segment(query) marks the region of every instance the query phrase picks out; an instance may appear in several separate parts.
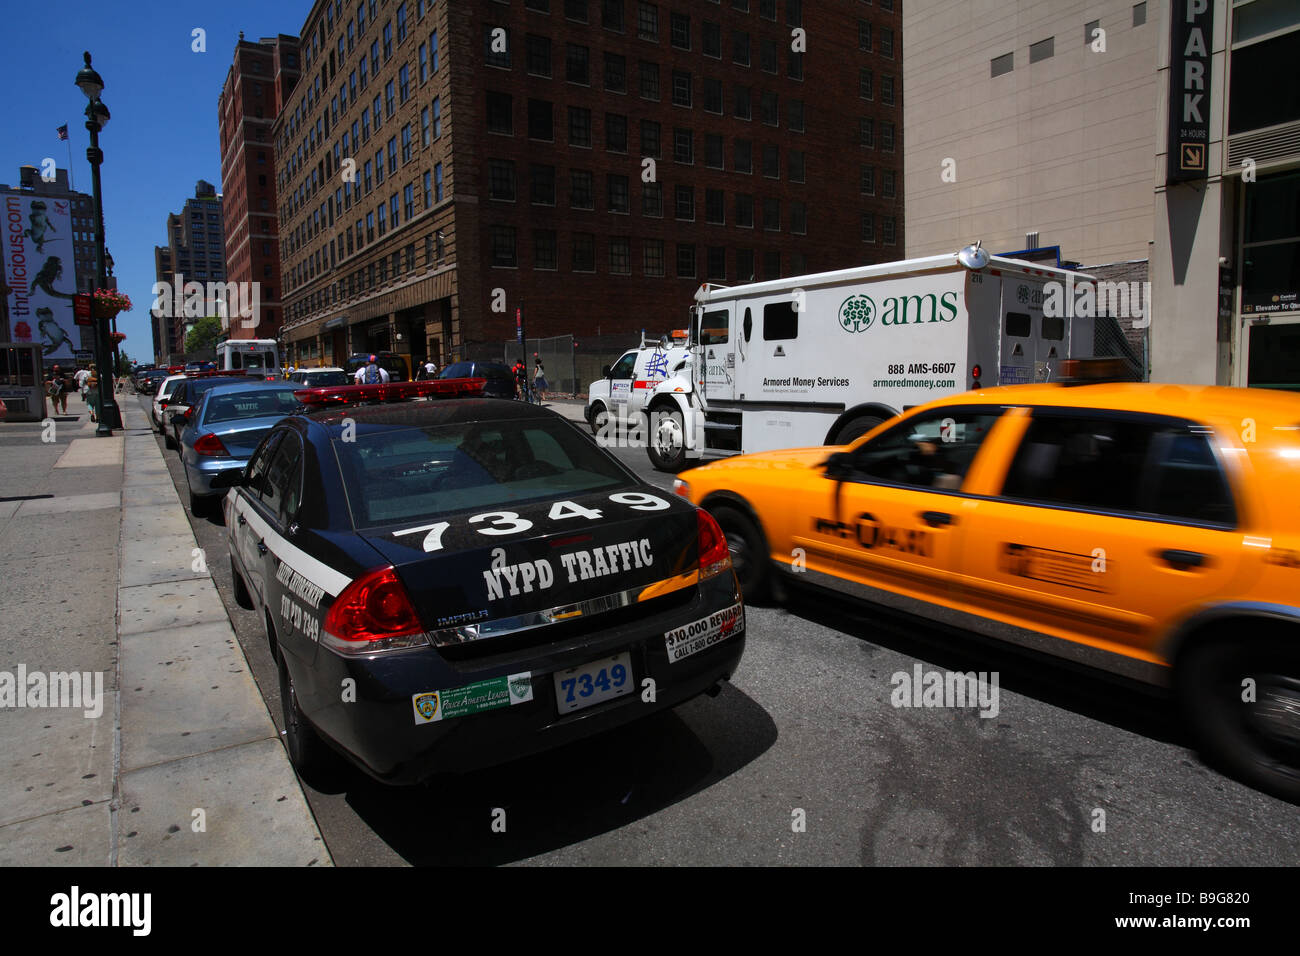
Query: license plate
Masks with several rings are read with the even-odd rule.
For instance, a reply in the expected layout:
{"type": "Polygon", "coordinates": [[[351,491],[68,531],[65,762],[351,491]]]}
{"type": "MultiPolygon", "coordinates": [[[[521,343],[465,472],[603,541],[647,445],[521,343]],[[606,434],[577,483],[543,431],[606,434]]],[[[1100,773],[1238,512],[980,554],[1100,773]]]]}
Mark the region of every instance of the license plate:
{"type": "Polygon", "coordinates": [[[588,663],[553,675],[556,694],[557,708],[560,714],[565,714],[631,693],[634,685],[629,653],[625,652],[615,656],[588,663]]]}

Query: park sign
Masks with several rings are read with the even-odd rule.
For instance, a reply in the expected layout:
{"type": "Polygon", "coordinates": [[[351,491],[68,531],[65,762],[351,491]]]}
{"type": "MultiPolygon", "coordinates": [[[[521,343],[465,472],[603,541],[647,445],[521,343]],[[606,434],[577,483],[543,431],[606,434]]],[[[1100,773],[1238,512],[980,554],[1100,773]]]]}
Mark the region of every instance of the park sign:
{"type": "Polygon", "coordinates": [[[3,246],[11,337],[13,341],[40,344],[44,363],[50,365],[57,361],[70,362],[73,357],[73,301],[75,297],[75,265],[71,209],[69,200],[35,194],[8,192],[2,194],[4,211],[3,246]]]}
{"type": "Polygon", "coordinates": [[[1210,0],[1170,0],[1171,26],[1166,182],[1170,184],[1207,179],[1208,174],[1212,63],[1210,48],[1213,37],[1213,8],[1210,0]]]}

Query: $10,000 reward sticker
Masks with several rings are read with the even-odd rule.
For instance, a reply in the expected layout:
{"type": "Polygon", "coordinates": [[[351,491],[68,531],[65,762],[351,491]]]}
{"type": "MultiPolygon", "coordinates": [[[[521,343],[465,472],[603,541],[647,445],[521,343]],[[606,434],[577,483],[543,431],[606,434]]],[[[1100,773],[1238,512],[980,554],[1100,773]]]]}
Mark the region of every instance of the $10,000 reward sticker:
{"type": "Polygon", "coordinates": [[[682,660],[734,635],[744,628],[743,606],[738,602],[730,607],[684,626],[665,633],[665,642],[670,664],[682,660]]]}

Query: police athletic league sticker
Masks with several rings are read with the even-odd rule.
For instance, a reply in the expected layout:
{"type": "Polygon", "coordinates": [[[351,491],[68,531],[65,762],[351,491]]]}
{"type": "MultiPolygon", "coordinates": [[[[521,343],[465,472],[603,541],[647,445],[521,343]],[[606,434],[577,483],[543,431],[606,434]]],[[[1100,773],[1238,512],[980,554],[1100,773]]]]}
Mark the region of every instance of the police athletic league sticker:
{"type": "Polygon", "coordinates": [[[744,616],[742,604],[738,603],[728,608],[684,626],[665,633],[665,642],[670,664],[680,661],[732,636],[744,628],[744,616]]]}
{"type": "Polygon", "coordinates": [[[420,725],[528,702],[533,699],[532,679],[530,671],[478,682],[460,687],[412,694],[415,725],[420,725]]]}

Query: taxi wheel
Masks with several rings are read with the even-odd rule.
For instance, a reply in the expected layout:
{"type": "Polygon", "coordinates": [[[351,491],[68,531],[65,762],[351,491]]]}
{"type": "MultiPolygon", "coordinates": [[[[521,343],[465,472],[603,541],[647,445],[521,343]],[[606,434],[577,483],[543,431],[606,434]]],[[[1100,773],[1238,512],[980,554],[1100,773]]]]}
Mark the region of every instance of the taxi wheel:
{"type": "Polygon", "coordinates": [[[1201,644],[1188,650],[1177,666],[1177,689],[1186,720],[1205,758],[1253,786],[1295,803],[1300,799],[1300,635],[1265,639],[1247,643],[1225,640],[1201,644]]]}
{"type": "Polygon", "coordinates": [[[718,523],[726,538],[734,570],[741,589],[743,600],[747,603],[761,604],[770,602],[772,598],[770,562],[762,532],[747,516],[737,509],[723,506],[708,509],[718,523]]]}
{"type": "Polygon", "coordinates": [[[675,473],[685,465],[686,457],[684,419],[679,409],[666,412],[660,410],[652,412],[651,418],[654,423],[654,431],[649,437],[647,451],[652,464],[658,470],[675,473]]]}
{"type": "Polygon", "coordinates": [[[852,419],[839,429],[832,444],[839,445],[847,445],[874,428],[885,420],[882,416],[862,416],[852,419]]]}
{"type": "Polygon", "coordinates": [[[296,696],[294,684],[286,663],[284,650],[279,648],[276,655],[278,667],[280,692],[285,731],[284,739],[291,762],[297,771],[305,777],[317,779],[333,774],[339,769],[339,759],[308,722],[300,707],[296,696]]]}

